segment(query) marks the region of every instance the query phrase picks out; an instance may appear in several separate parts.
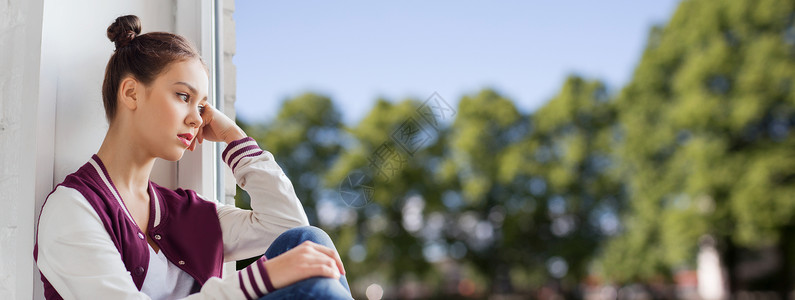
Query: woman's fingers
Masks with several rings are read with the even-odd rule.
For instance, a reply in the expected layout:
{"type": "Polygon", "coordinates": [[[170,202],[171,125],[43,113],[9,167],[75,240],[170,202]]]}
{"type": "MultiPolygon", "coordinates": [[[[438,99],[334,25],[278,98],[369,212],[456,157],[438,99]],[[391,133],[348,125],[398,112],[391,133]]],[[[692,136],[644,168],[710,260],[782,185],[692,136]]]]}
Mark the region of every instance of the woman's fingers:
{"type": "Polygon", "coordinates": [[[339,272],[344,275],[345,273],[344,267],[342,263],[341,259],[339,255],[335,250],[325,246],[307,241],[305,243],[314,249],[324,254],[333,259],[339,272]]]}
{"type": "Polygon", "coordinates": [[[203,142],[205,138],[205,134],[204,134],[207,130],[214,132],[212,125],[214,120],[215,113],[217,112],[213,106],[207,105],[206,115],[204,123],[205,126],[202,127],[203,131],[203,133],[201,136],[201,141],[199,142],[203,142]]]}
{"type": "Polygon", "coordinates": [[[338,279],[342,275],[338,268],[338,261],[332,256],[328,254],[331,249],[312,243],[305,243],[293,248],[282,254],[266,261],[265,266],[270,275],[273,284],[277,289],[307,278],[319,276],[338,279]]]}
{"type": "Polygon", "coordinates": [[[327,264],[317,264],[319,265],[315,265],[315,269],[318,274],[318,276],[328,277],[338,279],[340,278],[340,273],[336,271],[334,267],[327,264]]]}
{"type": "Polygon", "coordinates": [[[195,148],[196,140],[195,138],[190,144],[187,149],[191,151],[195,148]]]}
{"type": "Polygon", "coordinates": [[[304,267],[309,274],[313,276],[320,276],[337,278],[341,275],[337,268],[335,261],[329,257],[322,253],[316,252],[313,254],[307,255],[302,259],[302,263],[304,267]]]}
{"type": "Polygon", "coordinates": [[[188,150],[192,151],[195,150],[197,143],[201,143],[201,137],[203,134],[203,127],[200,127],[196,134],[196,135],[191,143],[188,148],[188,150]]]}
{"type": "Polygon", "coordinates": [[[201,127],[197,133],[196,132],[197,137],[193,137],[195,138],[191,141],[190,147],[189,145],[188,150],[193,151],[195,149],[198,142],[198,138],[196,138],[200,135],[201,129],[201,127]]]}
{"type": "Polygon", "coordinates": [[[203,123],[201,127],[202,131],[201,135],[197,136],[199,139],[199,143],[203,143],[205,139],[212,141],[217,141],[217,126],[216,117],[220,112],[216,109],[210,105],[205,103],[205,108],[202,114],[203,123]]]}
{"type": "Polygon", "coordinates": [[[204,109],[201,114],[202,123],[199,127],[200,133],[196,136],[199,144],[203,143],[206,140],[220,142],[225,142],[229,143],[234,140],[245,137],[246,135],[237,125],[234,121],[219,111],[214,107],[205,102],[204,105],[204,109]]]}

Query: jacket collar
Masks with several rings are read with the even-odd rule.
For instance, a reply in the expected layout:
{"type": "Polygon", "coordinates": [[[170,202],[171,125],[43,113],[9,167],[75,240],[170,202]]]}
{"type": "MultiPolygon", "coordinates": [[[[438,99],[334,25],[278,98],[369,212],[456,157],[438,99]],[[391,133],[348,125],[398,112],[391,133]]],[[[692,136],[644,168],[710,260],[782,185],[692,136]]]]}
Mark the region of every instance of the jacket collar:
{"type": "MultiPolygon", "coordinates": [[[[104,184],[104,188],[108,190],[114,197],[130,221],[137,225],[119,194],[108,173],[106,168],[100,158],[95,153],[89,161],[94,170],[104,184]]],[[[150,197],[150,201],[149,224],[147,224],[149,228],[154,228],[161,224],[163,211],[163,207],[160,202],[157,191],[153,186],[153,182],[149,181],[148,186],[148,192],[150,197]]]]}

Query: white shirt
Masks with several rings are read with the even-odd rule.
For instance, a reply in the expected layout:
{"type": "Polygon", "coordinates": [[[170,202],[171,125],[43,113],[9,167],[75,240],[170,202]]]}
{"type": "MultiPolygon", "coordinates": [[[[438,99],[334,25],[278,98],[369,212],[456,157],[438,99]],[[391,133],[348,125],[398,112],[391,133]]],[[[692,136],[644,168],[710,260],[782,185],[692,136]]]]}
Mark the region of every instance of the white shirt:
{"type": "Polygon", "coordinates": [[[180,299],[188,296],[195,281],[191,276],[175,265],[166,258],[162,251],[156,251],[149,245],[149,259],[148,270],[142,286],[141,291],[154,300],[165,300],[180,299]]]}

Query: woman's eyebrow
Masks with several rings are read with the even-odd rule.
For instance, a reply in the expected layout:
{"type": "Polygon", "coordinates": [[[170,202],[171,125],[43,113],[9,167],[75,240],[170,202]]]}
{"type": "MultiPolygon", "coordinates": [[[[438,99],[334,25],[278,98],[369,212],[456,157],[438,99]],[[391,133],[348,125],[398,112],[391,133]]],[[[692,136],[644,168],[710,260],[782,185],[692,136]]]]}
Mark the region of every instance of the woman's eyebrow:
{"type": "Polygon", "coordinates": [[[183,85],[187,87],[193,95],[194,94],[198,94],[197,90],[191,85],[185,82],[177,82],[173,84],[176,85],[183,85]]]}
{"type": "MultiPolygon", "coordinates": [[[[193,95],[198,95],[198,93],[196,89],[191,85],[185,82],[177,82],[173,84],[176,85],[183,85],[187,87],[193,95]]],[[[209,96],[205,96],[203,99],[203,100],[207,100],[209,96]]]]}

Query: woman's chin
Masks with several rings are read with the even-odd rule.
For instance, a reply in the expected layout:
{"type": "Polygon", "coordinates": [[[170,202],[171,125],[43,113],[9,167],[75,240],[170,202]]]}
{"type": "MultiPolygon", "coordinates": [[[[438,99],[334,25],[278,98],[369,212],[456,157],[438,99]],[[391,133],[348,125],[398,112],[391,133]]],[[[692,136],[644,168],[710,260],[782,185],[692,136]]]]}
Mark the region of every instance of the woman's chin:
{"type": "Polygon", "coordinates": [[[175,152],[167,154],[159,157],[162,158],[162,159],[175,162],[176,161],[180,160],[183,156],[186,150],[188,149],[184,149],[181,151],[175,152]]]}

